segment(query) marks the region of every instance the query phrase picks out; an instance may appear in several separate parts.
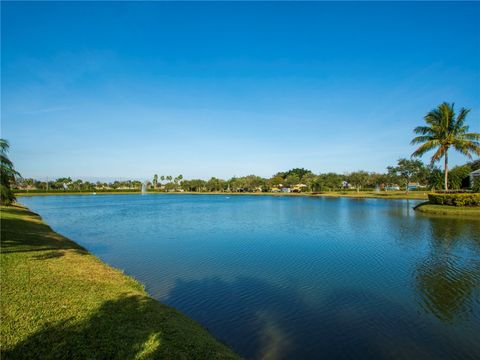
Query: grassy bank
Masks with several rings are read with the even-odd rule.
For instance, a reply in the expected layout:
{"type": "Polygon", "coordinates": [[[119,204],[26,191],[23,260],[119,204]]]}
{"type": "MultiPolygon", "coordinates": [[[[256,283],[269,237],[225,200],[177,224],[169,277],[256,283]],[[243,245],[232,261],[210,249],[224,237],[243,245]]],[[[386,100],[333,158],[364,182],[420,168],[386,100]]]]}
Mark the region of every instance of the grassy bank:
{"type": "Polygon", "coordinates": [[[168,359],[211,359],[237,358],[229,349],[217,341],[200,325],[171,308],[161,304],[147,295],[140,283],[105,264],[72,241],[54,232],[35,214],[22,207],[1,207],[1,299],[1,359],[45,359],[49,358],[66,359],[100,358],[137,359],[157,358],[168,359]]]}
{"type": "Polygon", "coordinates": [[[415,207],[415,210],[425,213],[429,214],[446,215],[464,216],[473,217],[478,217],[480,220],[480,207],[462,207],[442,205],[437,205],[426,202],[415,207]]]}
{"type": "MultiPolygon", "coordinates": [[[[231,192],[173,192],[169,193],[165,192],[159,192],[149,191],[148,194],[167,195],[181,194],[202,195],[236,195],[240,196],[244,195],[257,196],[302,196],[325,197],[336,197],[359,198],[392,199],[401,200],[399,199],[422,200],[426,200],[427,196],[426,192],[414,191],[408,193],[408,194],[403,191],[390,191],[386,192],[364,191],[357,192],[353,191],[336,191],[317,193],[271,193],[255,192],[251,193],[231,192]]],[[[29,196],[52,196],[75,195],[92,195],[92,192],[49,192],[39,193],[17,192],[16,197],[29,196]]],[[[140,192],[96,192],[96,195],[108,195],[131,194],[140,194],[140,192]]]]}

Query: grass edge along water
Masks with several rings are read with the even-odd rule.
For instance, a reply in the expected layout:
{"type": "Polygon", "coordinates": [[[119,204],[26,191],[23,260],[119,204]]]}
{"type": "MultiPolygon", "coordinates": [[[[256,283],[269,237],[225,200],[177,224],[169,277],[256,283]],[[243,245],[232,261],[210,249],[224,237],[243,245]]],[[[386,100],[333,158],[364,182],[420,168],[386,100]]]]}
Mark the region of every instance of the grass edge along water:
{"type": "Polygon", "coordinates": [[[2,359],[37,358],[131,358],[140,359],[153,358],[176,359],[237,359],[237,355],[217,340],[200,325],[171,307],[162,304],[148,296],[142,284],[118,270],[107,265],[74,242],[53,231],[38,215],[21,206],[1,206],[1,317],[2,359]]]}

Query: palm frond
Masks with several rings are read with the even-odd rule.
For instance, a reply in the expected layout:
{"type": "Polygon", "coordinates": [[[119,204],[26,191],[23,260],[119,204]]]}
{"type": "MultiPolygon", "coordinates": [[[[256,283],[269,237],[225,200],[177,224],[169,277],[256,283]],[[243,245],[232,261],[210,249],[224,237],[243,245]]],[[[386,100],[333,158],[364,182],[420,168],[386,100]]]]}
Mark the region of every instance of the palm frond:
{"type": "Polygon", "coordinates": [[[435,139],[436,140],[431,140],[426,142],[413,152],[411,156],[413,157],[417,157],[421,156],[427,152],[431,150],[440,145],[440,143],[439,141],[435,139]]]}
{"type": "Polygon", "coordinates": [[[449,147],[441,145],[443,146],[440,146],[433,156],[432,155],[431,162],[432,164],[442,158],[448,149],[448,148],[449,147]]]}
{"type": "Polygon", "coordinates": [[[423,136],[418,136],[411,140],[411,145],[422,143],[435,140],[432,136],[428,135],[421,135],[423,136]]]}
{"type": "Polygon", "coordinates": [[[479,140],[480,142],[480,134],[478,133],[466,133],[462,135],[462,139],[474,141],[479,140]]]}
{"type": "Polygon", "coordinates": [[[432,128],[428,126],[419,126],[414,129],[414,133],[424,135],[429,134],[433,135],[434,132],[432,128]]]}
{"type": "Polygon", "coordinates": [[[461,140],[457,140],[453,145],[455,149],[471,159],[472,157],[471,153],[474,153],[478,155],[480,155],[480,142],[476,141],[461,140]]]}
{"type": "Polygon", "coordinates": [[[8,141],[4,139],[0,139],[0,150],[3,154],[4,153],[8,152],[9,148],[9,143],[8,141]]]}
{"type": "MultiPolygon", "coordinates": [[[[470,111],[470,109],[461,108],[459,113],[456,119],[455,126],[458,131],[461,129],[465,127],[464,122],[465,124],[466,117],[470,111]]],[[[468,131],[468,126],[466,126],[466,131],[468,131]]]]}

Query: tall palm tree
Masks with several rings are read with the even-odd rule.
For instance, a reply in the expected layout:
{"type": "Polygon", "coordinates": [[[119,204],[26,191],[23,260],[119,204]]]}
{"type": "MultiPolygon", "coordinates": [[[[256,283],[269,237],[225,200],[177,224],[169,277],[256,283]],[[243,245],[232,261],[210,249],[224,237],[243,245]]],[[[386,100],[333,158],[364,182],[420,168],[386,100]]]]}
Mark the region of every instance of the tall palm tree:
{"type": "Polygon", "coordinates": [[[419,126],[414,129],[414,132],[419,135],[412,140],[410,144],[422,144],[411,156],[416,157],[421,156],[430,150],[437,149],[431,159],[431,163],[439,161],[443,156],[444,160],[445,178],[445,191],[448,191],[448,151],[451,147],[470,158],[472,158],[472,153],[476,154],[480,156],[480,134],[471,132],[469,134],[469,126],[464,123],[470,109],[461,108],[457,116],[454,109],[454,103],[450,104],[445,102],[429,112],[424,118],[427,126],[419,126]]]}

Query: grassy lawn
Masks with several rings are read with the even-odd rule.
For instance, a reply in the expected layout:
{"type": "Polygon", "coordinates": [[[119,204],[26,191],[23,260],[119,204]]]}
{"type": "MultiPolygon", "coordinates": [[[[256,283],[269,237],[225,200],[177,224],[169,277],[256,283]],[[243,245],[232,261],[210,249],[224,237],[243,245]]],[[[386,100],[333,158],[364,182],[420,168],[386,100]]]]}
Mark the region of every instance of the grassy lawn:
{"type": "Polygon", "coordinates": [[[1,326],[1,359],[85,359],[148,359],[152,358],[173,359],[213,359],[238,358],[227,347],[217,341],[201,326],[172,308],[165,306],[148,296],[140,283],[105,264],[72,241],[54,232],[35,214],[21,207],[1,207],[1,326]]]}
{"type": "Polygon", "coordinates": [[[446,215],[466,216],[471,217],[478,217],[480,220],[480,207],[461,207],[442,205],[438,205],[430,204],[428,202],[421,204],[414,209],[416,210],[425,213],[431,214],[446,215]]]}
{"type": "Polygon", "coordinates": [[[313,196],[338,197],[365,198],[388,199],[397,200],[404,199],[415,200],[413,199],[421,200],[428,199],[427,192],[422,192],[418,191],[406,193],[405,191],[384,191],[380,192],[370,191],[362,191],[358,192],[327,192],[320,194],[316,194],[313,196]]]}

